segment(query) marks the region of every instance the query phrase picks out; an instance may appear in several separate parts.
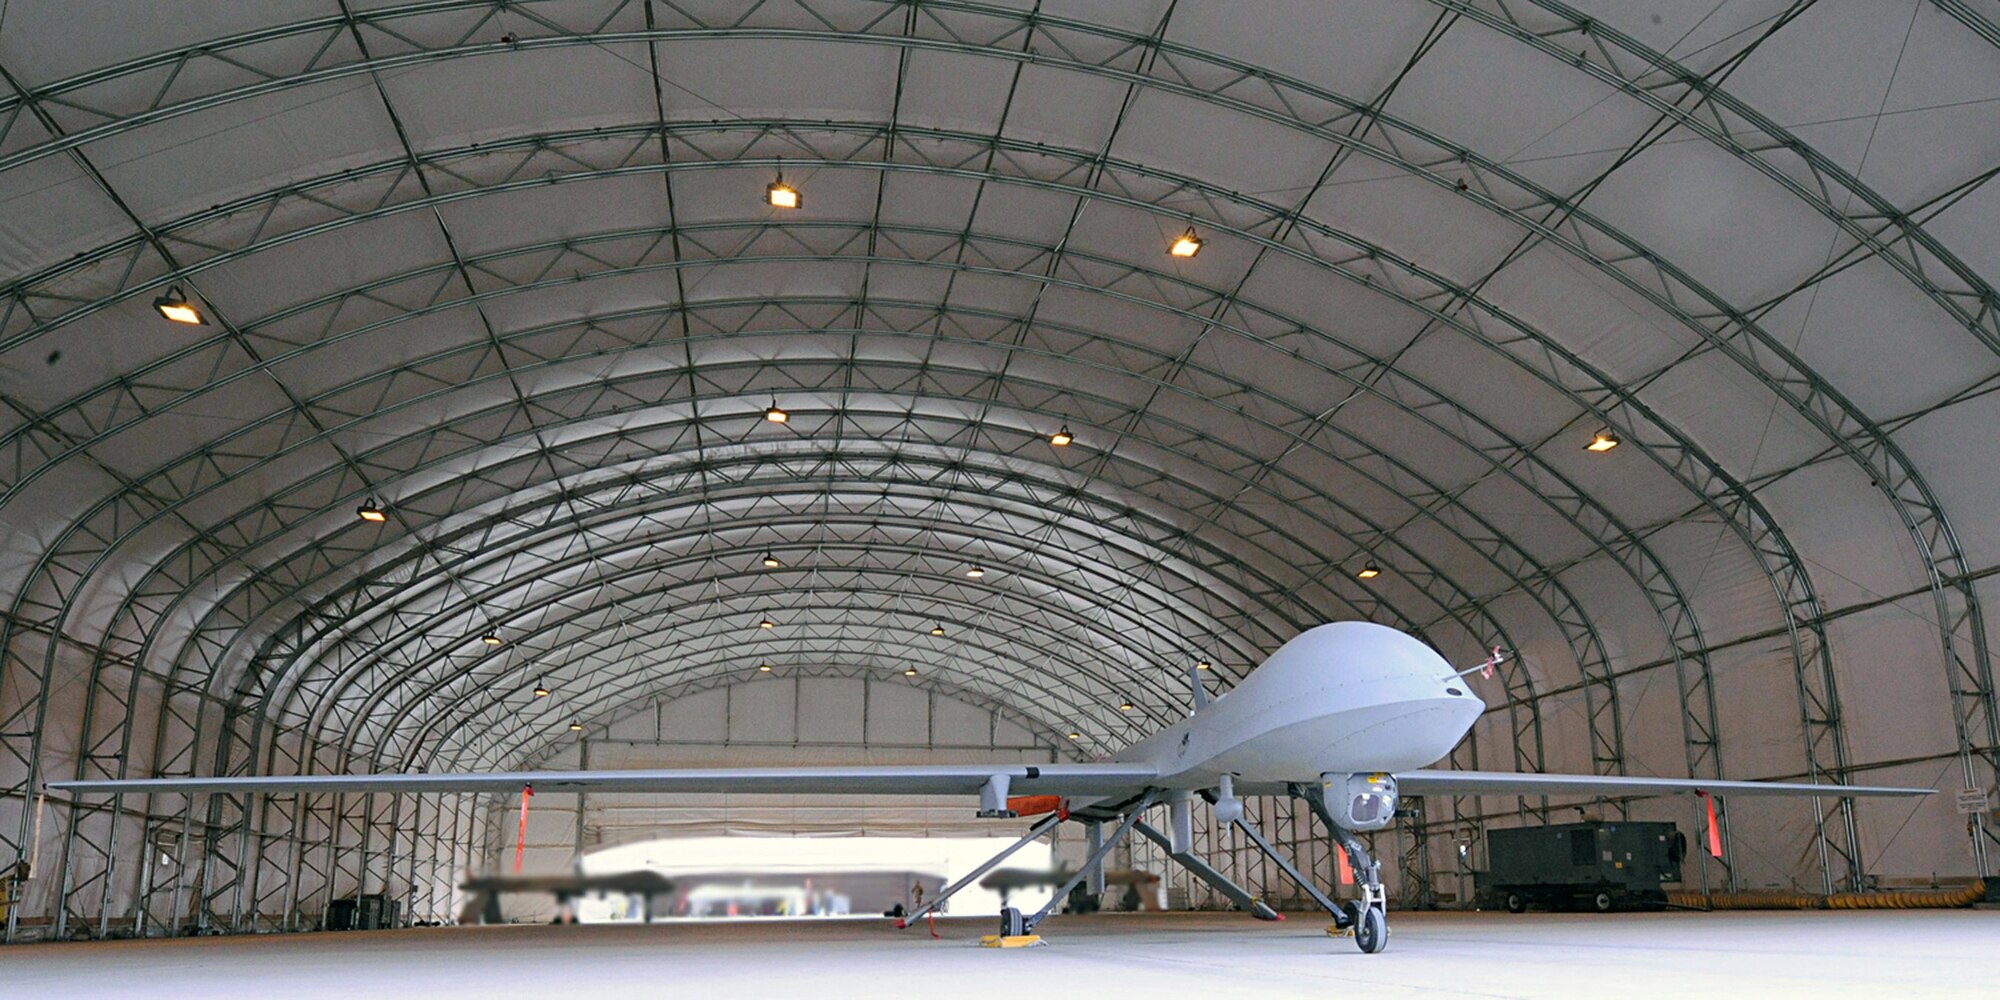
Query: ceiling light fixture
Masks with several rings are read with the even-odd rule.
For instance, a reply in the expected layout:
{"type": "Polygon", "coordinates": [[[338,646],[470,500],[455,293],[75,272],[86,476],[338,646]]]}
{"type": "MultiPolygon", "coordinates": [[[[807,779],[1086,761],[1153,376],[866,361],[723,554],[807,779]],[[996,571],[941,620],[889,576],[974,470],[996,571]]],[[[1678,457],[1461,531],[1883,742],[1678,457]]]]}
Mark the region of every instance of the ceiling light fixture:
{"type": "Polygon", "coordinates": [[[584,726],[579,722],[572,722],[569,726],[569,730],[573,732],[581,732],[584,730],[584,726]]]}
{"type": "Polygon", "coordinates": [[[917,676],[918,672],[915,667],[908,667],[903,672],[906,677],[913,677],[917,676]]]}
{"type": "Polygon", "coordinates": [[[1175,257],[1186,258],[1194,258],[1203,246],[1203,242],[1196,234],[1191,226],[1170,245],[1170,254],[1175,257]]]}
{"type": "Polygon", "coordinates": [[[1072,731],[1067,734],[1069,740],[1076,740],[1080,739],[1080,732],[1072,731]]]}
{"type": "Polygon", "coordinates": [[[551,692],[544,682],[538,679],[536,686],[533,690],[533,696],[537,698],[543,698],[551,696],[551,692]]]}
{"type": "Polygon", "coordinates": [[[155,299],[153,303],[154,308],[166,319],[177,324],[203,326],[208,325],[207,319],[185,295],[179,286],[173,286],[164,294],[155,299]]]}
{"type": "Polygon", "coordinates": [[[387,521],[386,511],[371,497],[356,509],[356,513],[361,521],[379,524],[387,521]]]}
{"type": "Polygon", "coordinates": [[[968,578],[975,579],[983,578],[985,571],[979,566],[975,565],[967,569],[965,574],[968,578]]]}
{"type": "Polygon", "coordinates": [[[780,171],[773,182],[767,186],[766,200],[773,208],[796,209],[801,206],[802,196],[797,189],[785,183],[780,171]]]}
{"type": "Polygon", "coordinates": [[[1212,669],[1212,665],[1207,659],[1202,659],[1197,662],[1196,667],[1198,670],[1207,671],[1212,669]]]}
{"type": "Polygon", "coordinates": [[[941,623],[935,625],[930,631],[930,635],[940,637],[945,635],[945,630],[941,623]]]}
{"type": "Polygon", "coordinates": [[[773,553],[767,551],[763,556],[761,561],[764,568],[779,568],[781,563],[773,553]]]}
{"type": "Polygon", "coordinates": [[[1381,571],[1377,564],[1371,559],[1365,564],[1363,568],[1356,573],[1357,578],[1363,580],[1370,580],[1380,575],[1381,571]]]}
{"type": "Polygon", "coordinates": [[[1602,428],[1597,431],[1590,442],[1584,446],[1584,450],[1595,453],[1602,453],[1610,451],[1621,444],[1620,438],[1608,428],[1602,428]]]}
{"type": "Polygon", "coordinates": [[[759,622],[759,627],[766,630],[775,629],[775,623],[767,617],[759,622]]]}
{"type": "Polygon", "coordinates": [[[771,665],[767,663],[760,663],[758,667],[759,672],[767,673],[772,672],[773,669],[771,665]]]}
{"type": "Polygon", "coordinates": [[[1065,447],[1071,444],[1074,439],[1066,423],[1055,433],[1050,436],[1050,445],[1057,447],[1065,447]]]}
{"type": "Polygon", "coordinates": [[[1134,705],[1128,701],[1123,701],[1119,706],[1120,711],[1130,711],[1134,709],[1134,705]]]}
{"type": "Polygon", "coordinates": [[[783,424],[788,422],[789,418],[788,412],[779,407],[774,399],[765,412],[765,419],[769,422],[783,424]]]}
{"type": "Polygon", "coordinates": [[[490,629],[479,638],[481,642],[490,647],[498,647],[503,644],[503,640],[497,634],[496,630],[490,629]]]}

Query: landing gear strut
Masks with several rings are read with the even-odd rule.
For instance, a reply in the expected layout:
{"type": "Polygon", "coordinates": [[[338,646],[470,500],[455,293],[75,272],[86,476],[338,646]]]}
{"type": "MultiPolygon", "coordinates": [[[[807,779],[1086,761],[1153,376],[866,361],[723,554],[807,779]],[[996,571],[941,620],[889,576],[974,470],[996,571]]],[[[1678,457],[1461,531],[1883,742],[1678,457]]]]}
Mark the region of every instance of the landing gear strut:
{"type": "Polygon", "coordinates": [[[1386,949],[1390,933],[1386,918],[1386,893],[1380,880],[1380,864],[1370,856],[1365,845],[1356,833],[1337,822],[1328,809],[1320,787],[1293,785],[1293,795],[1305,800],[1329,831],[1336,843],[1345,853],[1360,885],[1361,898],[1347,902],[1334,916],[1334,930],[1344,932],[1351,931],[1361,952],[1373,954],[1386,949]]]}
{"type": "Polygon", "coordinates": [[[1377,953],[1386,948],[1389,936],[1386,914],[1386,894],[1380,880],[1380,864],[1371,858],[1359,838],[1350,831],[1334,826],[1335,836],[1346,853],[1361,885],[1361,898],[1347,903],[1348,926],[1352,929],[1358,947],[1365,953],[1377,953]]]}

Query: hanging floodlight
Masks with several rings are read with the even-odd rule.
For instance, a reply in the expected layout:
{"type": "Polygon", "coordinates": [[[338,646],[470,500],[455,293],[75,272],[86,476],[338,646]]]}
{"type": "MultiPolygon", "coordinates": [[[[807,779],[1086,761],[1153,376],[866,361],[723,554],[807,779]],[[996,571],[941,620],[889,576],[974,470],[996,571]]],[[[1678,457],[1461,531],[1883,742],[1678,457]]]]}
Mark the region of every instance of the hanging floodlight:
{"type": "Polygon", "coordinates": [[[773,668],[769,663],[760,663],[758,667],[759,672],[767,673],[772,672],[773,668]]]}
{"type": "Polygon", "coordinates": [[[940,623],[935,625],[930,631],[931,636],[941,637],[945,635],[945,629],[940,623]]]}
{"type": "Polygon", "coordinates": [[[1207,671],[1212,669],[1212,664],[1205,658],[1198,661],[1196,665],[1196,670],[1207,671]]]}
{"type": "Polygon", "coordinates": [[[917,669],[913,667],[907,667],[903,672],[906,677],[915,677],[918,673],[917,669]]]}
{"type": "Polygon", "coordinates": [[[775,208],[788,209],[796,209],[801,206],[802,198],[799,190],[785,183],[781,171],[767,188],[766,200],[768,204],[775,208]]]}
{"type": "Polygon", "coordinates": [[[1365,564],[1363,568],[1356,573],[1357,578],[1363,580],[1370,580],[1380,575],[1381,571],[1378,565],[1371,559],[1365,564]]]}
{"type": "Polygon", "coordinates": [[[965,575],[971,579],[981,579],[985,574],[984,569],[976,564],[966,570],[965,575]]]}
{"type": "Polygon", "coordinates": [[[1068,739],[1073,740],[1080,740],[1080,732],[1072,731],[1067,734],[1068,739]]]}
{"type": "Polygon", "coordinates": [[[1122,711],[1131,711],[1134,709],[1134,705],[1129,701],[1124,701],[1120,703],[1119,708],[1122,711]]]}
{"type": "Polygon", "coordinates": [[[1617,447],[1622,443],[1620,438],[1608,428],[1602,428],[1597,431],[1589,443],[1584,446],[1584,450],[1595,453],[1602,453],[1607,452],[1617,447]]]}
{"type": "Polygon", "coordinates": [[[356,513],[359,519],[365,522],[378,524],[386,522],[387,518],[386,512],[372,497],[356,508],[356,513]]]}
{"type": "Polygon", "coordinates": [[[203,326],[208,325],[207,320],[199,310],[185,295],[179,286],[173,286],[164,294],[155,299],[153,303],[154,308],[166,319],[177,324],[203,326]]]}
{"type": "Polygon", "coordinates": [[[1071,444],[1074,439],[1066,423],[1055,433],[1050,436],[1050,444],[1055,447],[1065,447],[1071,444]]]}
{"type": "Polygon", "coordinates": [[[774,398],[765,412],[765,419],[769,422],[783,424],[788,422],[789,418],[788,412],[778,406],[774,398]]]}
{"type": "Polygon", "coordinates": [[[572,722],[568,727],[571,732],[582,732],[585,727],[579,722],[572,722]]]}
{"type": "Polygon", "coordinates": [[[759,626],[761,629],[770,630],[775,628],[775,623],[768,618],[765,618],[759,622],[759,626]]]}
{"type": "Polygon", "coordinates": [[[533,691],[533,696],[537,698],[543,698],[551,696],[551,691],[544,682],[539,679],[533,691]]]}
{"type": "Polygon", "coordinates": [[[497,631],[490,629],[480,636],[480,641],[490,647],[498,647],[503,644],[503,640],[498,636],[497,631]]]}
{"type": "Polygon", "coordinates": [[[1170,255],[1181,258],[1194,258],[1203,246],[1203,242],[1196,234],[1191,226],[1170,245],[1170,255]]]}
{"type": "Polygon", "coordinates": [[[765,568],[779,568],[781,564],[777,557],[771,552],[767,551],[763,556],[761,562],[765,568]]]}

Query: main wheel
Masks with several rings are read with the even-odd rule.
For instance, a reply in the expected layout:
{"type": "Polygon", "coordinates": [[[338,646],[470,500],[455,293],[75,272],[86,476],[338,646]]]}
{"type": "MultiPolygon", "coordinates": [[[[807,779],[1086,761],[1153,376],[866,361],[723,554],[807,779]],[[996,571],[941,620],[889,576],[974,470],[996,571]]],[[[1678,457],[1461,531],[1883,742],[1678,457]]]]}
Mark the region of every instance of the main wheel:
{"type": "Polygon", "coordinates": [[[1519,914],[1526,911],[1528,904],[1527,899],[1519,893],[1508,893],[1505,899],[1505,907],[1511,913],[1519,914]]]}
{"type": "Polygon", "coordinates": [[[1363,912],[1355,929],[1355,936],[1358,947],[1365,953],[1378,953],[1386,947],[1389,934],[1385,913],[1381,908],[1369,907],[1363,912]]]}
{"type": "Polygon", "coordinates": [[[1019,910],[1011,907],[1004,907],[1001,911],[1001,935],[1012,937],[1023,936],[1026,932],[1023,916],[1019,910]]]}
{"type": "Polygon", "coordinates": [[[1598,892],[1592,899],[1592,904],[1596,912],[1603,913],[1611,912],[1615,905],[1615,900],[1608,892],[1598,892]]]}

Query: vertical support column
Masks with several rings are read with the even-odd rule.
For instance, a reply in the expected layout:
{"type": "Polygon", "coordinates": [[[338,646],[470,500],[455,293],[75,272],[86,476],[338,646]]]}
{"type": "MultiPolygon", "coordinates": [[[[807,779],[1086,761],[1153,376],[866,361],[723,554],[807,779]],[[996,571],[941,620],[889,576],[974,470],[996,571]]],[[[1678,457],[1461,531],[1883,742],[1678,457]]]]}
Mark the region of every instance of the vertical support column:
{"type": "Polygon", "coordinates": [[[1399,834],[1405,838],[1400,868],[1402,907],[1414,909],[1436,909],[1436,896],[1432,880],[1432,867],[1429,855],[1429,832],[1424,798],[1419,795],[1403,799],[1410,814],[1399,828],[1399,834]]]}
{"type": "MultiPolygon", "coordinates": [[[[581,871],[585,850],[587,794],[580,788],[576,794],[576,810],[575,814],[573,866],[577,871],[581,871]]],[[[590,766],[590,742],[587,736],[579,739],[579,770],[588,770],[590,766]]]]}

